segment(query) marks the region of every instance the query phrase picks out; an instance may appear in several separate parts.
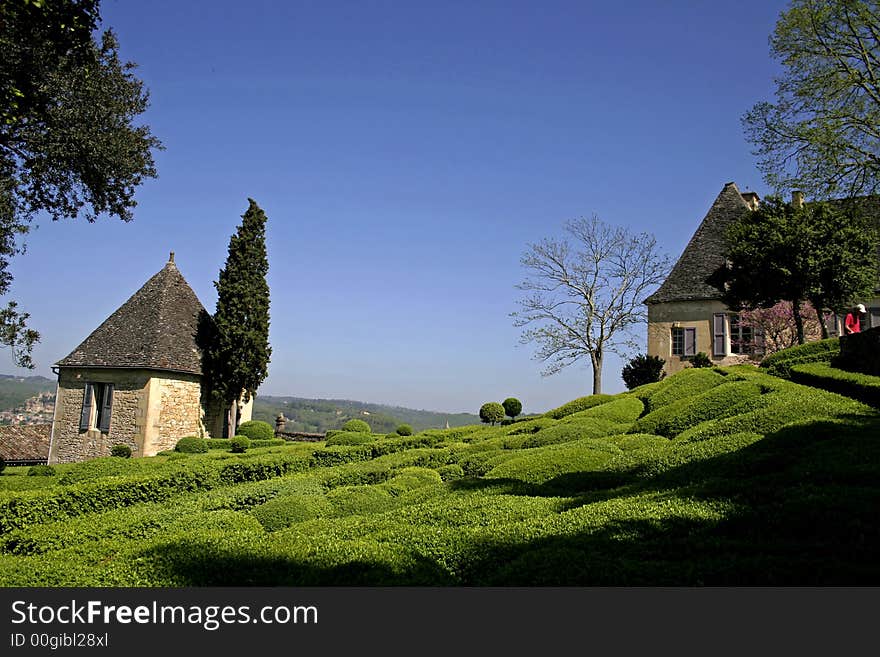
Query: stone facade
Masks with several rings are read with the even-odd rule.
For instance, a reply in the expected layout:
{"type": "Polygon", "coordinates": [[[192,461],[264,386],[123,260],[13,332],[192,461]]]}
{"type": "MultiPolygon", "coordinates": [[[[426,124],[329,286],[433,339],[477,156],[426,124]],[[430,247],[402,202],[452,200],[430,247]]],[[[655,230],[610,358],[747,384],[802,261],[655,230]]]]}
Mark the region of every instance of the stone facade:
{"type": "Polygon", "coordinates": [[[151,379],[150,394],[150,415],[145,443],[144,456],[153,455],[160,451],[172,449],[180,438],[187,436],[200,436],[206,434],[202,425],[201,386],[198,376],[192,375],[162,373],[156,375],[151,379]]]}
{"type": "Polygon", "coordinates": [[[132,450],[133,456],[143,456],[148,414],[148,392],[152,374],[149,370],[131,369],[87,368],[80,369],[60,368],[54,419],[54,430],[49,458],[50,463],[79,461],[109,455],[113,444],[127,444],[132,450]],[[79,430],[86,383],[112,383],[114,387],[112,408],[109,431],[105,433],[97,429],[79,430]]]}
{"type": "Polygon", "coordinates": [[[648,306],[648,354],[661,357],[666,361],[664,368],[667,374],[672,374],[690,366],[690,356],[672,354],[672,328],[694,328],[696,338],[695,353],[702,352],[708,355],[715,365],[727,365],[745,362],[749,360],[748,356],[731,353],[730,334],[730,315],[728,309],[722,302],[715,300],[702,300],[659,303],[648,306]],[[714,332],[713,325],[715,314],[725,313],[725,334],[724,354],[715,354],[713,348],[714,332]]]}

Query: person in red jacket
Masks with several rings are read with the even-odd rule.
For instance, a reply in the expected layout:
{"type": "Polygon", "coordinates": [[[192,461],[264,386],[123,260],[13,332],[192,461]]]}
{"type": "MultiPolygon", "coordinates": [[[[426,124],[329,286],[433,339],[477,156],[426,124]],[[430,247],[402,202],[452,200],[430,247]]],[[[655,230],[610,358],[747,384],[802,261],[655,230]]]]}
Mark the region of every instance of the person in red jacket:
{"type": "Polygon", "coordinates": [[[861,317],[866,311],[864,304],[858,304],[845,316],[844,329],[845,334],[848,335],[860,332],[861,317]]]}

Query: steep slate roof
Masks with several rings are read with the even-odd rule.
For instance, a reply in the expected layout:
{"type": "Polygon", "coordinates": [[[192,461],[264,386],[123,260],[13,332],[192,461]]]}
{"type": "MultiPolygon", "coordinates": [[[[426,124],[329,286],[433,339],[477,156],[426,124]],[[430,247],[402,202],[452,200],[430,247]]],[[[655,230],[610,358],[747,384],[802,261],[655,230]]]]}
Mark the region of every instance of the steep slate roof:
{"type": "Polygon", "coordinates": [[[69,355],[55,364],[60,367],[88,367],[143,368],[202,374],[201,353],[197,338],[201,322],[210,321],[209,315],[174,263],[172,254],[170,261],[93,332],[69,355]]]}
{"type": "Polygon", "coordinates": [[[707,280],[725,261],[725,235],[727,228],[748,210],[748,206],[734,182],[728,182],[716,199],[667,278],[657,291],[645,300],[646,304],[674,301],[703,300],[719,299],[721,295],[717,288],[709,284],[707,280]]]}

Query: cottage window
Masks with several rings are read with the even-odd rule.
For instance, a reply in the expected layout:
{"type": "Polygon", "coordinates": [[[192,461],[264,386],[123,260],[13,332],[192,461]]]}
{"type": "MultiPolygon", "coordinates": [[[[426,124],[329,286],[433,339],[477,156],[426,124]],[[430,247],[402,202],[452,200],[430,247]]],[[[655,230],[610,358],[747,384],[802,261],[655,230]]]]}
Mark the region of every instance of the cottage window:
{"type": "Polygon", "coordinates": [[[732,354],[737,354],[750,355],[763,353],[764,342],[763,337],[763,332],[759,327],[755,327],[741,322],[740,314],[730,314],[730,350],[732,354]]]}
{"type": "Polygon", "coordinates": [[[99,430],[104,433],[109,432],[113,397],[113,384],[107,383],[86,383],[80,422],[80,431],[93,430],[99,430]]]}
{"type": "Polygon", "coordinates": [[[671,331],[672,343],[672,355],[687,356],[693,356],[696,352],[696,328],[687,328],[673,327],[671,331]]]}

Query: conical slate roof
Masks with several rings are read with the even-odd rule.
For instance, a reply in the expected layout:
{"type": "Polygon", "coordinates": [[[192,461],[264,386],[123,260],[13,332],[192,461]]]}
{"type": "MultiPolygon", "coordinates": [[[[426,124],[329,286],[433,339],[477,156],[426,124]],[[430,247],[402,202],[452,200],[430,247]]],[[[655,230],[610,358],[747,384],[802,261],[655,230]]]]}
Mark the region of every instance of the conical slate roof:
{"type": "Polygon", "coordinates": [[[200,340],[199,336],[211,319],[201,303],[174,263],[172,254],[169,262],[93,332],[70,354],[55,364],[60,367],[88,367],[143,368],[202,374],[200,340]]]}
{"type": "Polygon", "coordinates": [[[731,182],[726,184],[716,199],[667,278],[657,291],[644,301],[648,304],[675,301],[706,300],[719,299],[722,295],[718,288],[710,284],[708,280],[725,261],[725,236],[727,228],[749,209],[735,183],[731,182]]]}

